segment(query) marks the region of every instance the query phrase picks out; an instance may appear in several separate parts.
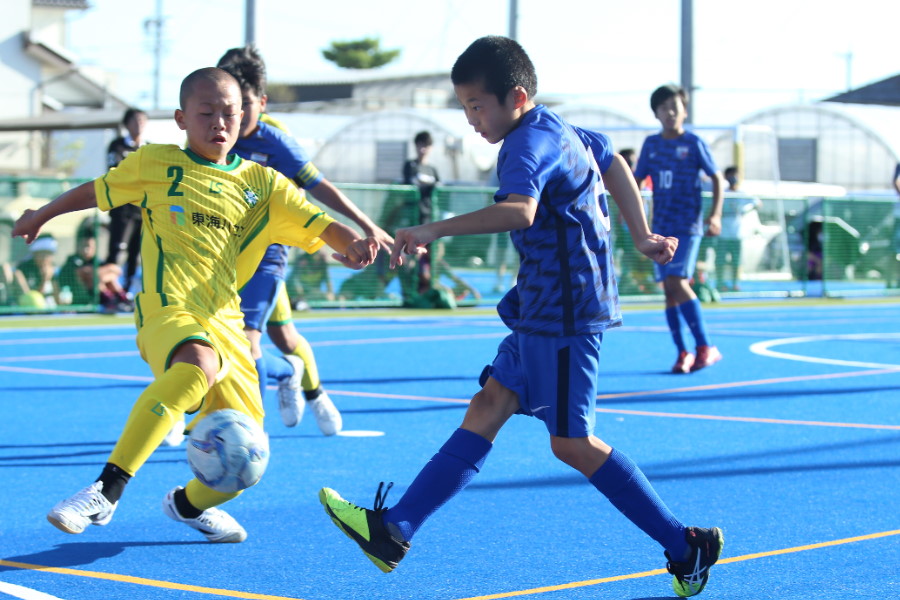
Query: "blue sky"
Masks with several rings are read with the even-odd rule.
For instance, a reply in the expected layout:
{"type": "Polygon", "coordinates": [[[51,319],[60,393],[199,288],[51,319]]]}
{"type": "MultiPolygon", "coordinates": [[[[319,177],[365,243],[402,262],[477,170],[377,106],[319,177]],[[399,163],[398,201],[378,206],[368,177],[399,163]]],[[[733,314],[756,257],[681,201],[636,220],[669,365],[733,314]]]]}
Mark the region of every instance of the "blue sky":
{"type": "MultiPolygon", "coordinates": [[[[852,2],[793,0],[694,0],[695,61],[694,80],[698,88],[691,107],[697,125],[725,125],[753,112],[780,104],[816,100],[845,90],[848,82],[855,87],[900,73],[895,43],[900,15],[900,3],[862,0],[852,2]]],[[[648,105],[649,93],[658,85],[679,79],[680,2],[676,0],[519,0],[518,37],[537,67],[540,92],[595,100],[650,125],[654,123],[648,105]]],[[[315,4],[298,0],[257,0],[257,42],[268,64],[270,82],[299,82],[334,76],[342,71],[321,58],[321,51],[333,41],[378,36],[384,48],[401,48],[402,56],[389,72],[448,72],[456,57],[473,39],[486,34],[508,34],[507,0],[342,0],[315,4]]],[[[214,64],[225,49],[244,44],[244,0],[129,0],[125,11],[121,0],[91,0],[92,9],[72,15],[69,27],[69,46],[84,62],[113,72],[117,94],[141,108],[153,108],[153,43],[142,22],[155,16],[157,1],[161,1],[164,18],[164,49],[160,83],[160,108],[174,108],[180,80],[193,69],[214,64]]]]}

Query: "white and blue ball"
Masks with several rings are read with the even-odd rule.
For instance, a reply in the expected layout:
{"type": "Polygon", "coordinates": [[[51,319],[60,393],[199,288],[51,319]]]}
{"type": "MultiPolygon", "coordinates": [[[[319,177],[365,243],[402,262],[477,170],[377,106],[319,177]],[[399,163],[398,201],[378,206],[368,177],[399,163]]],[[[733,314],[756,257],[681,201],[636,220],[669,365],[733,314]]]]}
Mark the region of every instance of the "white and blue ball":
{"type": "Polygon", "coordinates": [[[232,493],[251,487],[259,481],[266,469],[269,458],[268,436],[252,417],[232,409],[222,409],[209,414],[192,428],[187,446],[187,457],[192,472],[205,485],[219,492],[232,493]]]}

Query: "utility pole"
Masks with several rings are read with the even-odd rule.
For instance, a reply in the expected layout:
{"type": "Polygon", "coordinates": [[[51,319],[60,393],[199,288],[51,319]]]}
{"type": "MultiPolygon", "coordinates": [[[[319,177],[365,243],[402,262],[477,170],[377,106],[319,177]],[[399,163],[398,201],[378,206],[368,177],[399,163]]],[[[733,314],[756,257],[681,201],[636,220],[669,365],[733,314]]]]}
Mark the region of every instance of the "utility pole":
{"type": "Polygon", "coordinates": [[[846,91],[851,91],[852,87],[852,69],[853,53],[850,49],[848,52],[841,55],[845,60],[846,62],[845,70],[846,86],[846,91]]]}
{"type": "MultiPolygon", "coordinates": [[[[695,88],[693,80],[693,0],[681,0],[681,85],[688,94],[689,99],[693,99],[693,93],[695,88]]],[[[689,111],[686,120],[687,123],[693,123],[692,114],[693,111],[689,111]]]]}
{"type": "Polygon", "coordinates": [[[518,0],[509,0],[508,32],[508,36],[510,39],[517,40],[518,7],[518,0]]]}
{"type": "Polygon", "coordinates": [[[245,45],[248,46],[255,43],[256,35],[256,4],[255,0],[245,0],[245,45]]]}
{"type": "Polygon", "coordinates": [[[163,42],[162,44],[164,19],[162,13],[162,0],[156,0],[156,12],[154,17],[145,19],[144,24],[145,31],[152,30],[153,42],[154,70],[153,68],[153,109],[159,109],[161,78],[161,69],[163,42]]]}

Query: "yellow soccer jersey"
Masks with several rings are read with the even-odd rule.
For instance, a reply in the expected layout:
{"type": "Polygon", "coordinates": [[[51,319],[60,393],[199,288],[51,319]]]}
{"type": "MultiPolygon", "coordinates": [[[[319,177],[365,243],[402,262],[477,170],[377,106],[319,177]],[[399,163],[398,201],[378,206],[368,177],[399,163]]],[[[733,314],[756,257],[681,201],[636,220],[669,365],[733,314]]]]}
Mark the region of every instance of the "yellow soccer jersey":
{"type": "Polygon", "coordinates": [[[273,243],[297,246],[311,253],[324,244],[318,237],[333,220],[317,207],[308,202],[291,181],[273,169],[234,156],[228,165],[216,165],[190,151],[173,145],[150,144],[132,153],[116,168],[94,182],[99,209],[108,210],[126,204],[140,205],[143,215],[141,251],[144,291],[136,298],[136,311],[147,311],[166,306],[182,306],[203,317],[241,318],[236,282],[236,263],[239,252],[246,251],[251,255],[273,243]]]}

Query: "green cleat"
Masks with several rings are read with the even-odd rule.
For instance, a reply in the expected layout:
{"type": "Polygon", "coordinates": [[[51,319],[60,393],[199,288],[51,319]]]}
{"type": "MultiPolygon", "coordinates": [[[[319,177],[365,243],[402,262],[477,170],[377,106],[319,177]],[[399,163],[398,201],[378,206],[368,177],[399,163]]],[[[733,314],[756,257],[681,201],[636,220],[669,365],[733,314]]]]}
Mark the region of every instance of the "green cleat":
{"type": "Polygon", "coordinates": [[[683,562],[673,562],[670,556],[666,551],[667,569],[673,576],[673,588],[676,594],[681,597],[690,597],[698,594],[704,589],[709,577],[709,570],[717,561],[724,546],[724,536],[719,528],[708,529],[693,527],[688,527],[685,533],[686,540],[691,548],[691,553],[689,558],[683,562]]]}
{"type": "Polygon", "coordinates": [[[355,505],[342,498],[337,492],[329,488],[322,488],[319,493],[319,499],[326,512],[338,528],[359,545],[365,554],[381,571],[388,573],[394,570],[410,548],[410,543],[391,534],[382,519],[383,508],[387,493],[394,483],[388,484],[382,495],[383,481],[377,491],[373,511],[355,505]]]}

